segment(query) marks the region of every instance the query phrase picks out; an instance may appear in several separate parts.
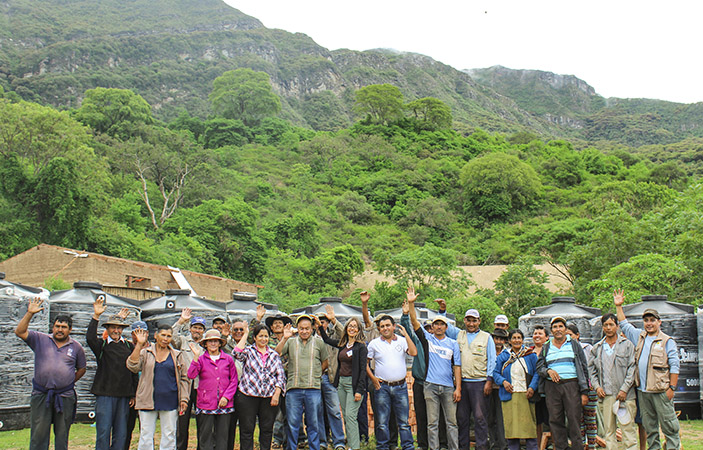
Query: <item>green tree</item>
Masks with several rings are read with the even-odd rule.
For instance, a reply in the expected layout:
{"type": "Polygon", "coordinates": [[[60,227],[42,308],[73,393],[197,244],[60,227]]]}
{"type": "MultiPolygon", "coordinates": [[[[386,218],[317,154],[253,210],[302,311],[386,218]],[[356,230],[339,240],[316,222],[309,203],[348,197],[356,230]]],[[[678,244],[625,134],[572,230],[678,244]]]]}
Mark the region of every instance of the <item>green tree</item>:
{"type": "Polygon", "coordinates": [[[127,136],[131,125],[138,124],[149,124],[153,123],[150,105],[139,95],[130,90],[98,87],[86,91],[80,108],[75,111],[75,115],[78,120],[100,133],[105,133],[115,136],[127,136]]]}
{"type": "Polygon", "coordinates": [[[549,279],[546,274],[525,261],[515,264],[509,265],[506,269],[494,283],[496,305],[497,303],[507,315],[515,320],[527,313],[534,307],[547,304],[551,294],[544,285],[549,279]]]}
{"type": "Polygon", "coordinates": [[[36,215],[41,236],[43,242],[74,248],[84,248],[87,241],[86,237],[91,215],[91,203],[89,197],[83,190],[83,185],[76,172],[75,165],[72,161],[59,157],[51,160],[46,168],[41,171],[38,176],[32,202],[36,215]]]}
{"type": "Polygon", "coordinates": [[[437,130],[450,128],[452,124],[452,116],[451,109],[441,100],[431,97],[427,97],[410,102],[406,105],[406,109],[410,111],[414,119],[419,122],[423,129],[432,130],[437,130]]]}
{"type": "Polygon", "coordinates": [[[264,72],[256,72],[247,68],[242,68],[223,73],[213,81],[213,91],[208,95],[215,114],[228,119],[240,120],[247,126],[255,126],[265,117],[275,116],[281,109],[281,103],[279,97],[273,92],[268,74],[264,72]]]}
{"type": "Polygon", "coordinates": [[[379,123],[386,124],[401,117],[404,108],[403,99],[403,95],[398,87],[388,84],[376,84],[360,88],[356,93],[356,97],[354,105],[354,111],[360,115],[365,116],[374,122],[379,123]]]}
{"type": "Polygon", "coordinates": [[[273,242],[278,248],[291,250],[297,257],[304,256],[311,258],[318,254],[322,238],[319,232],[319,227],[317,221],[311,216],[307,214],[296,214],[291,217],[284,218],[267,228],[272,234],[273,238],[273,242]]]}
{"type": "Polygon", "coordinates": [[[494,152],[474,159],[467,163],[461,171],[460,180],[463,191],[464,212],[471,216],[487,220],[504,220],[518,212],[533,205],[540,198],[542,191],[542,186],[534,169],[514,156],[499,152],[494,152]]]}
{"type": "Polygon", "coordinates": [[[686,279],[691,275],[692,271],[676,258],[663,255],[650,253],[632,257],[627,261],[612,268],[601,277],[589,283],[587,287],[594,299],[593,306],[599,307],[605,311],[612,309],[612,294],[615,289],[624,289],[627,295],[628,303],[637,302],[642,295],[664,294],[669,296],[677,302],[680,298],[678,294],[686,279]]]}

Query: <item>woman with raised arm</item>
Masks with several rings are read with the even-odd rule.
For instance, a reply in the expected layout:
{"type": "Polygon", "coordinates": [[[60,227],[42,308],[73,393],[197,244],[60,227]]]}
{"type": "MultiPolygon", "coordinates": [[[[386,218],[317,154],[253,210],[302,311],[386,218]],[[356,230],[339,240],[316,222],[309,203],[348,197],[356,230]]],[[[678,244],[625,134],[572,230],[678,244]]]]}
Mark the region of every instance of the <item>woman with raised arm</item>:
{"type": "Polygon", "coordinates": [[[133,351],[126,363],[128,369],[134,373],[141,373],[136,394],[135,409],[139,411],[140,427],[139,450],[154,450],[154,435],[157,417],[161,423],[161,434],[160,449],[174,449],[176,445],[176,427],[178,414],[185,411],[190,393],[190,385],[187,375],[187,369],[182,353],[170,347],[172,336],[171,326],[160,325],[155,335],[155,343],[149,346],[147,342],[148,330],[138,329],[134,331],[137,342],[133,351]]]}
{"type": "Polygon", "coordinates": [[[527,450],[537,450],[536,420],[535,407],[529,400],[534,397],[538,387],[539,377],[536,372],[537,357],[530,348],[523,345],[524,336],[521,330],[515,328],[509,332],[509,339],[510,349],[499,354],[496,360],[496,365],[493,375],[494,382],[500,385],[499,396],[501,400],[505,432],[509,450],[520,450],[520,439],[525,439],[527,450]]]}
{"type": "MultiPolygon", "coordinates": [[[[353,450],[358,450],[360,446],[360,440],[358,424],[358,413],[362,398],[367,389],[367,377],[366,373],[367,357],[367,349],[364,342],[363,325],[358,319],[353,317],[348,320],[344,328],[341,339],[338,340],[328,337],[318,317],[314,316],[315,326],[321,338],[328,344],[339,349],[337,357],[339,362],[334,378],[333,385],[337,388],[347,435],[347,446],[353,450]]],[[[336,321],[333,308],[328,305],[325,315],[333,325],[336,321]]]]}
{"type": "Polygon", "coordinates": [[[192,379],[198,378],[198,388],[195,412],[200,418],[198,425],[198,440],[199,448],[203,450],[226,450],[229,436],[229,428],[231,416],[234,411],[234,396],[237,389],[238,379],[234,358],[220,349],[227,345],[227,341],[216,328],[207,331],[199,343],[205,350],[202,354],[193,350],[195,356],[188,370],[188,377],[192,379]]]}
{"type": "Polygon", "coordinates": [[[280,355],[269,346],[270,332],[268,326],[258,323],[251,334],[255,343],[247,346],[247,340],[249,333],[246,324],[244,334],[235,347],[233,354],[236,359],[243,362],[242,377],[240,381],[236,407],[240,412],[239,418],[240,424],[240,450],[254,450],[254,430],[258,417],[259,425],[259,450],[270,450],[274,424],[279,408],[281,397],[285,390],[286,382],[285,373],[280,355]]]}

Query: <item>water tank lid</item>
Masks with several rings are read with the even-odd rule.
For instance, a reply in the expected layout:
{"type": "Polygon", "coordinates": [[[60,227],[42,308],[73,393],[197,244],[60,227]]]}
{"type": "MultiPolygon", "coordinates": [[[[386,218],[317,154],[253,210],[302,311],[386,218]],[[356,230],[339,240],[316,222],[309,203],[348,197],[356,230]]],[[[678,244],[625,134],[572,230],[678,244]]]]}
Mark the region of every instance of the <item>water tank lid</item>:
{"type": "Polygon", "coordinates": [[[187,289],[168,289],[164,291],[165,296],[185,295],[191,295],[191,290],[187,289]]]}
{"type": "Polygon", "coordinates": [[[250,292],[234,292],[232,295],[232,299],[235,300],[239,300],[250,301],[255,300],[258,298],[257,294],[250,292]]]}
{"type": "Polygon", "coordinates": [[[558,297],[552,297],[552,303],[575,303],[575,299],[574,297],[560,296],[558,297]]]}
{"type": "Polygon", "coordinates": [[[417,308],[426,308],[426,303],[422,302],[415,302],[416,309],[417,308]]]}
{"type": "Polygon", "coordinates": [[[0,272],[0,280],[6,279],[5,278],[5,274],[4,272],[0,272]]]}
{"type": "Polygon", "coordinates": [[[342,303],[342,298],[338,297],[321,297],[320,299],[320,303],[342,303]]]}
{"type": "Polygon", "coordinates": [[[76,289],[95,289],[102,290],[103,288],[101,284],[96,282],[88,281],[77,281],[73,283],[73,288],[76,289]]]}
{"type": "Polygon", "coordinates": [[[641,296],[641,301],[667,301],[668,299],[668,295],[645,295],[641,296]]]}

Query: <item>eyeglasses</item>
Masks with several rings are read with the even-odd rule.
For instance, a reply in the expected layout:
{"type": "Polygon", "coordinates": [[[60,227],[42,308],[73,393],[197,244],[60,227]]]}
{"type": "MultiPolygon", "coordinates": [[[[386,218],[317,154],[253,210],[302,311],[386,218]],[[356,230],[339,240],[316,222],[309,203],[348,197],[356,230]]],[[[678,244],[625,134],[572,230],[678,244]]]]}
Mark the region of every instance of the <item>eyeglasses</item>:
{"type": "Polygon", "coordinates": [[[233,331],[236,332],[243,332],[244,330],[244,328],[234,328],[233,331]]]}

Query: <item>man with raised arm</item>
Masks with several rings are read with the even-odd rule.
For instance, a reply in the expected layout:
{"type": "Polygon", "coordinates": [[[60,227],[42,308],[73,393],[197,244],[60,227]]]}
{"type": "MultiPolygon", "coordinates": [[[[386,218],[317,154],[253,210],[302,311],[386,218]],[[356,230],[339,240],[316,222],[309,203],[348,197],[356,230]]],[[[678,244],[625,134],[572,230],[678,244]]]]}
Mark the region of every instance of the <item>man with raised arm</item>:
{"type": "Polygon", "coordinates": [[[643,426],[647,435],[647,448],[652,449],[660,449],[659,426],[666,437],[666,449],[671,450],[680,449],[680,428],[673,401],[679,376],[680,363],[676,343],[672,338],[661,331],[661,322],[659,312],[654,309],[646,309],[642,314],[644,330],[638,329],[628,322],[623,309],[624,299],[624,290],[615,290],[614,295],[614,302],[621,330],[630,341],[635,344],[635,361],[637,368],[635,379],[639,401],[639,408],[643,426]]]}
{"type": "MultiPolygon", "coordinates": [[[[205,331],[206,323],[205,319],[201,317],[193,316],[190,308],[184,308],[179,318],[172,328],[172,338],[171,345],[176,349],[182,352],[186,366],[189,367],[192,361],[198,358],[202,350],[199,343],[202,338],[205,331]],[[188,329],[185,328],[189,325],[188,329]]],[[[184,413],[178,416],[177,429],[177,450],[187,450],[189,437],[189,428],[193,405],[194,405],[197,398],[198,378],[189,381],[191,389],[188,404],[184,413]]],[[[196,426],[200,421],[200,417],[196,414],[196,426]]]]}
{"type": "Polygon", "coordinates": [[[298,335],[294,337],[291,324],[285,325],[283,338],[276,347],[276,351],[281,357],[288,356],[286,397],[287,445],[288,450],[296,450],[304,412],[310,450],[320,450],[319,422],[320,410],[322,406],[321,389],[321,378],[328,365],[328,356],[327,345],[319,338],[313,336],[313,318],[307,315],[301,315],[297,320],[298,335]]]}
{"type": "Polygon", "coordinates": [[[418,352],[406,329],[396,323],[390,315],[383,315],[377,319],[380,336],[372,340],[368,345],[368,360],[375,362],[375,374],[367,364],[367,374],[371,380],[374,388],[378,425],[377,450],[388,450],[390,443],[389,425],[391,409],[395,412],[401,443],[402,450],[414,450],[412,431],[408,423],[409,409],[409,403],[406,379],[406,370],[405,355],[416,356],[418,352]],[[401,333],[403,340],[395,334],[396,329],[401,333]]]}
{"type": "Polygon", "coordinates": [[[456,404],[461,400],[461,352],[456,341],[446,336],[448,322],[445,316],[441,315],[436,316],[432,323],[432,333],[427,332],[418,321],[415,306],[417,295],[412,286],[407,289],[407,299],[411,324],[422,345],[424,351],[427,370],[424,385],[424,396],[427,410],[428,440],[430,450],[440,450],[439,433],[439,427],[440,409],[444,413],[449,450],[458,450],[458,434],[456,416],[456,404]]]}
{"type": "Polygon", "coordinates": [[[83,349],[78,342],[70,338],[72,323],[71,317],[64,315],[57,316],[54,321],[51,335],[27,329],[33,316],[43,310],[41,298],[35,298],[30,300],[25,314],[16,327],[15,334],[24,341],[35,352],[35,362],[32,394],[30,403],[31,411],[31,426],[29,450],[45,450],[49,447],[51,427],[53,423],[56,450],[67,450],[69,431],[75,415],[77,398],[74,387],[75,383],[86,373],[86,357],[83,349]]]}
{"type": "MultiPolygon", "coordinates": [[[[461,330],[449,323],[446,333],[447,336],[457,341],[461,352],[461,371],[462,385],[461,399],[457,408],[457,422],[459,430],[459,449],[468,450],[470,442],[470,420],[473,415],[476,446],[476,450],[488,450],[488,398],[492,391],[493,380],[492,375],[495,367],[496,355],[495,346],[492,336],[487,332],[480,330],[481,317],[477,309],[467,309],[464,318],[464,323],[466,330],[461,330]]],[[[446,301],[439,302],[441,315],[446,314],[446,301]]]]}
{"type": "Polygon", "coordinates": [[[127,425],[130,406],[134,406],[134,399],[138,382],[138,376],[127,369],[126,361],[135,346],[122,337],[122,332],[127,326],[123,318],[127,316],[129,309],[123,308],[118,315],[110,317],[103,325],[107,331],[107,338],[103,339],[96,334],[100,317],[106,311],[105,295],[99,295],[93,304],[94,312],[86,332],[86,341],[96,357],[97,367],[91,391],[96,396],[95,413],[96,435],[96,450],[120,450],[124,448],[127,437],[127,425]]]}

